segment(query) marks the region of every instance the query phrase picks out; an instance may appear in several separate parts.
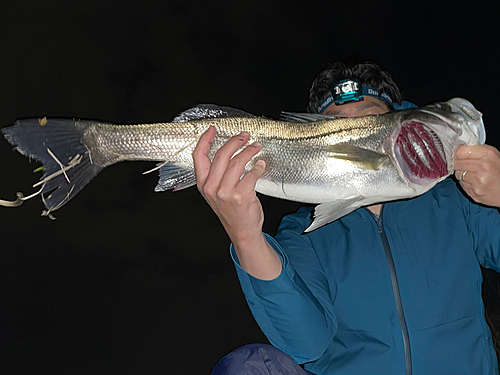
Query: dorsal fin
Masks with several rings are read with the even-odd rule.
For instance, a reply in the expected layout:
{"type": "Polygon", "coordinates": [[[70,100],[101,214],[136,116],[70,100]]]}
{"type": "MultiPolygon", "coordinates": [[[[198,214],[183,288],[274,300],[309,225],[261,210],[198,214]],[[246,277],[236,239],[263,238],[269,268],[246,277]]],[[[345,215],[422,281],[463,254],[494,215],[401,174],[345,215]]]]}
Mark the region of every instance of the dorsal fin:
{"type": "Polygon", "coordinates": [[[320,114],[310,113],[303,113],[285,112],[281,112],[280,120],[289,122],[304,123],[314,122],[334,119],[334,117],[320,114]]]}
{"type": "Polygon", "coordinates": [[[209,118],[221,118],[226,117],[239,118],[243,117],[248,118],[258,117],[247,112],[237,109],[229,107],[220,106],[213,104],[200,104],[196,106],[191,108],[184,111],[174,118],[172,122],[184,122],[209,118]]]}

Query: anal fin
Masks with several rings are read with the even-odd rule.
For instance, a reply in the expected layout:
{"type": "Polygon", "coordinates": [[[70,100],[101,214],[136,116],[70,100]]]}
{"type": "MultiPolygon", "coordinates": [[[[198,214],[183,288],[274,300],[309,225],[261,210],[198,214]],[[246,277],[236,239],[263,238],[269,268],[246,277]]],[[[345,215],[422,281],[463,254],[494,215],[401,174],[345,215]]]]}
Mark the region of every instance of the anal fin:
{"type": "MultiPolygon", "coordinates": [[[[155,192],[170,190],[178,191],[192,186],[196,184],[196,178],[194,168],[190,168],[179,166],[170,162],[160,167],[158,185],[154,188],[155,192]]],[[[163,163],[158,164],[162,165],[163,163]]]]}

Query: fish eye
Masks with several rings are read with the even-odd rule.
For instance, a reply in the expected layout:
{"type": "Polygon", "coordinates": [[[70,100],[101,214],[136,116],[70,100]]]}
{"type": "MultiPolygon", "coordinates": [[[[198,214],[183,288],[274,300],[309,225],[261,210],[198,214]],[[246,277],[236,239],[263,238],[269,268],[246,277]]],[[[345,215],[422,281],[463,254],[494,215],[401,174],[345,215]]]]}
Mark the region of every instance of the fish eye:
{"type": "Polygon", "coordinates": [[[452,108],[451,107],[448,103],[444,102],[439,102],[435,103],[435,105],[436,107],[448,112],[452,112],[452,108]]]}

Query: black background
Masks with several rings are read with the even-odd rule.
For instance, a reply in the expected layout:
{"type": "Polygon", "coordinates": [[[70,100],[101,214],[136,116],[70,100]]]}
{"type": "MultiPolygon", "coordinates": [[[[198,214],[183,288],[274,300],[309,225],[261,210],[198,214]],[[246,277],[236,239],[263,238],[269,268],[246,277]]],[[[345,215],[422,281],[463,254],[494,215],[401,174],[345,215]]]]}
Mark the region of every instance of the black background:
{"type": "MultiPolygon", "coordinates": [[[[317,73],[329,62],[345,56],[373,59],[389,70],[407,98],[420,105],[461,95],[472,102],[484,115],[489,143],[499,148],[498,107],[498,25],[495,8],[468,2],[432,3],[381,1],[252,1],[146,0],[136,3],[120,1],[37,1],[7,0],[0,2],[0,127],[8,126],[18,118],[47,116],[97,119],[118,123],[158,122],[171,120],[177,113],[201,102],[227,105],[277,119],[281,110],[305,112],[309,85],[317,73]]],[[[56,213],[57,221],[39,217],[43,203],[37,198],[16,209],[0,208],[0,365],[2,374],[208,374],[218,359],[232,349],[249,342],[267,342],[253,320],[242,295],[228,251],[229,241],[216,217],[195,188],[175,193],[153,193],[157,174],[141,175],[152,163],[138,162],[117,164],[101,172],[72,202],[56,213]]],[[[30,187],[38,178],[31,171],[38,165],[17,154],[4,139],[0,140],[0,199],[15,199],[15,191],[34,192],[30,187]]],[[[266,214],[265,231],[273,234],[282,216],[297,209],[297,204],[261,196],[266,214]]],[[[496,309],[491,290],[486,299],[496,309]]]]}

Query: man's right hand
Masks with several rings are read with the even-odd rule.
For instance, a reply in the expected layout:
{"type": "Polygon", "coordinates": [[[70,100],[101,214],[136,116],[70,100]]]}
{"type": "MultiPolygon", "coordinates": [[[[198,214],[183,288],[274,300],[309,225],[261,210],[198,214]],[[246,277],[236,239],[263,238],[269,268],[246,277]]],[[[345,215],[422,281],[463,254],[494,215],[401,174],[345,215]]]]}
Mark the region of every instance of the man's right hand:
{"type": "Polygon", "coordinates": [[[233,137],[217,151],[212,162],[208,157],[211,142],[215,136],[215,128],[210,127],[201,137],[193,153],[194,162],[198,188],[220,220],[233,244],[241,266],[248,272],[258,278],[265,279],[271,279],[276,277],[280,274],[282,266],[281,261],[273,248],[269,245],[262,232],[264,216],[261,204],[255,193],[255,186],[257,181],[262,175],[265,169],[264,161],[258,161],[253,168],[241,178],[246,165],[262,148],[261,144],[256,142],[246,147],[233,157],[236,152],[248,142],[249,134],[245,132],[233,137]]]}

